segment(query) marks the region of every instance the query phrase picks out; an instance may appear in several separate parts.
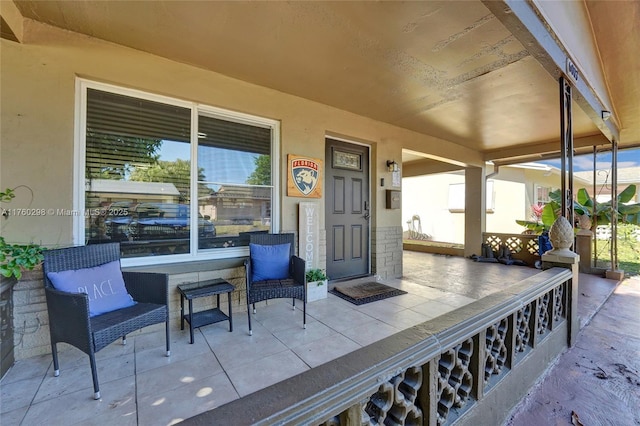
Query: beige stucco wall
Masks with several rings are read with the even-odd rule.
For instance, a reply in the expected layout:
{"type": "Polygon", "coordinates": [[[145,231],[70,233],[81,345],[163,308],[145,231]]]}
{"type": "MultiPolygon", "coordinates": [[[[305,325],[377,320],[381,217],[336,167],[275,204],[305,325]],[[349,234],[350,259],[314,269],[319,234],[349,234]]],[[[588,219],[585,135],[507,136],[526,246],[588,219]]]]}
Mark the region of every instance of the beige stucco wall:
{"type": "MultiPolygon", "coordinates": [[[[420,147],[421,151],[447,152],[447,143],[433,144],[433,138],[320,104],[138,51],[27,20],[24,24],[24,45],[2,39],[1,44],[2,73],[1,77],[2,133],[0,187],[25,185],[33,190],[33,197],[25,190],[11,207],[71,209],[73,200],[75,92],[76,76],[278,120],[281,124],[281,139],[280,186],[286,189],[286,152],[324,158],[324,135],[337,136],[371,145],[371,193],[374,210],[372,227],[400,226],[400,211],[384,209],[384,191],[392,182],[385,166],[387,159],[400,159],[402,146],[420,147]],[[380,177],[385,177],[386,187],[380,187],[380,177]]],[[[72,243],[72,217],[47,215],[43,217],[11,217],[11,226],[3,225],[3,235],[13,240],[38,242],[50,246],[64,246],[72,243]]],[[[303,199],[281,196],[281,230],[297,229],[297,203],[303,199]]],[[[451,143],[450,150],[458,161],[477,162],[478,157],[473,153],[451,143]]]]}
{"type": "MultiPolygon", "coordinates": [[[[408,229],[407,221],[411,220],[413,215],[419,214],[423,232],[431,235],[434,241],[466,244],[465,237],[465,212],[451,212],[448,207],[449,193],[449,185],[459,183],[465,183],[465,176],[458,174],[438,174],[434,175],[415,177],[403,179],[403,189],[404,193],[402,218],[404,232],[408,229]]],[[[524,229],[514,221],[526,218],[526,196],[524,183],[504,180],[496,180],[492,179],[494,183],[494,195],[495,209],[491,212],[486,213],[486,231],[504,233],[520,233],[524,229]]],[[[479,248],[470,248],[477,251],[479,248]]]]}
{"type": "MultiPolygon", "coordinates": [[[[465,183],[465,175],[460,173],[440,173],[430,175],[403,177],[402,228],[406,232],[413,215],[419,215],[423,233],[431,235],[434,241],[469,244],[465,237],[465,216],[469,212],[450,212],[448,206],[450,185],[465,183]]],[[[493,184],[494,209],[485,216],[486,221],[485,228],[487,232],[506,233],[520,233],[525,229],[516,223],[516,220],[530,220],[532,211],[531,206],[535,201],[535,186],[557,188],[561,186],[560,175],[556,172],[516,167],[504,166],[498,169],[498,174],[489,177],[493,184]]],[[[574,192],[585,186],[583,182],[574,180],[574,192]]],[[[414,227],[419,222],[413,221],[414,227]]]]}

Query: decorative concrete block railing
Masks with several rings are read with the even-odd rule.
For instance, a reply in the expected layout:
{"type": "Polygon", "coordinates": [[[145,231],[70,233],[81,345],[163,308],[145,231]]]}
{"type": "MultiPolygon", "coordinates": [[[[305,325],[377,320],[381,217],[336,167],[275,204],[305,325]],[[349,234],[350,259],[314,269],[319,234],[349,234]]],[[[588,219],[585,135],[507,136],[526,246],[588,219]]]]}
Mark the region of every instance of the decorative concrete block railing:
{"type": "Polygon", "coordinates": [[[542,272],[504,289],[454,311],[408,329],[274,385],[187,420],[186,425],[224,424],[245,425],[372,425],[395,424],[402,425],[499,424],[554,358],[568,346],[570,323],[575,314],[571,310],[577,276],[575,270],[556,267],[542,272]]]}
{"type": "Polygon", "coordinates": [[[524,261],[528,265],[533,267],[536,261],[540,261],[538,238],[538,235],[530,234],[512,234],[485,232],[483,235],[483,242],[490,245],[494,252],[498,252],[500,245],[505,244],[510,250],[513,258],[524,261]]]}

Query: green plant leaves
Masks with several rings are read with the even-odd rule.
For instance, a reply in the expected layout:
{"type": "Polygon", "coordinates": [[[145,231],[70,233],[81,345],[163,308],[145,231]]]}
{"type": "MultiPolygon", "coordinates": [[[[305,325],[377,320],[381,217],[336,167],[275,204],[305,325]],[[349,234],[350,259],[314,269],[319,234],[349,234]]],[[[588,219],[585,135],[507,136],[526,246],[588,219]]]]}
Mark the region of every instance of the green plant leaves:
{"type": "Polygon", "coordinates": [[[44,257],[42,253],[43,248],[34,244],[23,245],[6,243],[3,237],[0,237],[0,274],[6,277],[15,277],[17,280],[21,278],[23,270],[31,270],[37,265],[43,261],[44,257]]]}
{"type": "Polygon", "coordinates": [[[328,279],[328,278],[323,270],[319,269],[311,269],[306,272],[306,278],[307,282],[323,281],[328,279]]]}
{"type": "MultiPolygon", "coordinates": [[[[574,212],[579,215],[586,215],[593,220],[599,225],[605,225],[611,223],[612,213],[612,202],[596,203],[584,188],[580,188],[577,192],[573,205],[574,212]]],[[[541,217],[541,224],[535,222],[516,220],[518,224],[537,233],[548,230],[556,219],[560,214],[562,199],[561,190],[556,190],[549,193],[549,197],[551,201],[544,206],[541,217]]],[[[618,210],[617,208],[618,221],[625,223],[636,224],[640,225],[640,203],[628,204],[634,197],[636,193],[636,184],[631,184],[618,194],[617,200],[618,210]]]]}

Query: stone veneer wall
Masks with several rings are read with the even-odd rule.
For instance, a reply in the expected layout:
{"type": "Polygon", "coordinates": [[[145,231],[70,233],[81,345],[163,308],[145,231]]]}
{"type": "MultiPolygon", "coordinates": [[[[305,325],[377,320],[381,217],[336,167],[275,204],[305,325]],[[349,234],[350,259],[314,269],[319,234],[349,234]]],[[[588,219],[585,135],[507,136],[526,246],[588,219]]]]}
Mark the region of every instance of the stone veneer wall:
{"type": "Polygon", "coordinates": [[[16,360],[19,360],[37,355],[51,353],[48,316],[45,293],[42,278],[42,270],[40,266],[34,270],[23,272],[22,277],[16,284],[13,289],[14,356],[16,360]]]}
{"type": "Polygon", "coordinates": [[[371,248],[372,254],[371,258],[372,264],[372,273],[385,279],[402,277],[403,272],[402,263],[403,248],[402,235],[402,226],[396,227],[383,227],[373,228],[371,234],[371,248]]]}
{"type": "MultiPolygon", "coordinates": [[[[189,272],[177,274],[169,274],[169,300],[170,320],[174,329],[178,327],[180,322],[180,296],[177,290],[177,286],[184,283],[189,283],[218,278],[222,278],[235,286],[235,291],[231,294],[233,314],[234,316],[239,314],[246,313],[246,287],[244,267],[238,267],[234,268],[194,272],[189,272]]],[[[198,298],[193,301],[194,312],[215,307],[216,296],[198,298]]],[[[226,295],[221,295],[220,305],[223,311],[227,312],[227,304],[226,295]]],[[[185,300],[185,313],[188,312],[188,304],[185,300]]],[[[187,324],[184,325],[186,330],[187,324]]]]}

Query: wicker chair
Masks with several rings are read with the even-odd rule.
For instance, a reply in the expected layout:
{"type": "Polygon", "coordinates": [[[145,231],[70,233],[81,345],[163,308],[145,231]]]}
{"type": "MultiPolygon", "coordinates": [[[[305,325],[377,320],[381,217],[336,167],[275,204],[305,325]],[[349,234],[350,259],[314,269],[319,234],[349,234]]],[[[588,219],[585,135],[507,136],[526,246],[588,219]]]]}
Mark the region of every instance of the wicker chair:
{"type": "Polygon", "coordinates": [[[290,243],[289,277],[283,279],[263,281],[252,281],[251,258],[245,260],[246,276],[247,311],[248,315],[249,334],[252,335],[251,317],[249,306],[253,304],[253,313],[256,313],[255,303],[269,299],[284,298],[292,298],[293,302],[293,308],[295,311],[295,300],[298,299],[302,301],[303,305],[303,328],[306,328],[306,292],[305,261],[294,254],[295,245],[294,242],[294,234],[251,234],[249,243],[263,245],[277,245],[290,243]]]}
{"type": "Polygon", "coordinates": [[[166,356],[170,356],[170,347],[168,297],[168,278],[165,274],[134,272],[123,272],[126,288],[129,293],[137,303],[133,306],[91,317],[89,315],[89,300],[87,294],[77,294],[56,290],[47,276],[47,272],[56,272],[94,267],[120,259],[120,247],[118,243],[106,243],[45,251],[43,268],[54,369],[54,376],[59,376],[59,369],[56,343],[64,342],[76,347],[89,355],[94,387],[94,399],[100,399],[100,393],[94,354],[119,338],[126,344],[126,335],[143,327],[164,322],[166,326],[166,356]]]}

